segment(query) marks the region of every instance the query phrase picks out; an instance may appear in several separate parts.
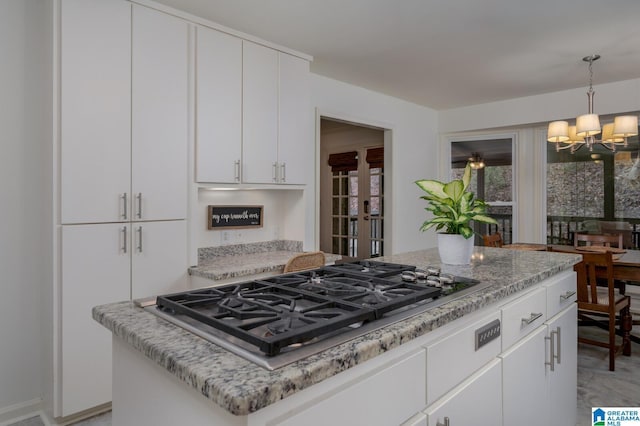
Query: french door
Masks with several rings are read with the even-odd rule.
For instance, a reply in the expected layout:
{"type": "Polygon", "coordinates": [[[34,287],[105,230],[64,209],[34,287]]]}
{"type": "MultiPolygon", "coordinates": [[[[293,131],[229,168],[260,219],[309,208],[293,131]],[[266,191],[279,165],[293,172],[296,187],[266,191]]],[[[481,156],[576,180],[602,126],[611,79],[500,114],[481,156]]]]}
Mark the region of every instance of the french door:
{"type": "MultiPolygon", "coordinates": [[[[345,260],[363,259],[382,256],[384,251],[384,237],[383,233],[384,225],[384,147],[365,147],[354,151],[336,153],[329,155],[329,165],[331,169],[331,209],[330,220],[331,245],[330,250],[324,246],[322,250],[342,255],[345,260]]],[[[325,220],[325,226],[329,221],[325,220]]]]}

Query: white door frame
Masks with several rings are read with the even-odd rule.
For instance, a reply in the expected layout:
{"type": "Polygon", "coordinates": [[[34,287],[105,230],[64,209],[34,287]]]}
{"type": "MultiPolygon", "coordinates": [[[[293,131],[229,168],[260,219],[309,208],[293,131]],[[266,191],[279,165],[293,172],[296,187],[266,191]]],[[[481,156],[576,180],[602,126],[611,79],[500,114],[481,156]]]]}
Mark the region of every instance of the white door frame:
{"type": "Polygon", "coordinates": [[[439,175],[441,180],[449,181],[451,174],[451,143],[462,141],[475,141],[495,139],[512,139],[512,166],[513,170],[512,177],[512,236],[513,242],[518,241],[518,205],[518,169],[517,165],[518,153],[518,132],[514,131],[508,131],[506,132],[474,133],[462,134],[464,133],[446,134],[442,135],[440,146],[440,158],[439,175]]]}

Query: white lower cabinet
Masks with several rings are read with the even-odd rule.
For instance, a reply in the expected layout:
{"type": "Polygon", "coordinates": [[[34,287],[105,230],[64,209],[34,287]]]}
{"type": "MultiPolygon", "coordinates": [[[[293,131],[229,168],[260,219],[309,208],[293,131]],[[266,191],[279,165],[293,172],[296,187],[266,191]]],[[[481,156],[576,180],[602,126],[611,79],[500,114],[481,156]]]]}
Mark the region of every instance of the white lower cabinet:
{"type": "Polygon", "coordinates": [[[533,426],[544,424],[553,424],[545,421],[547,410],[540,408],[545,406],[547,395],[547,385],[545,339],[547,332],[546,327],[539,327],[537,330],[517,343],[513,348],[502,354],[503,384],[503,405],[504,425],[533,426]]]}
{"type": "Polygon", "coordinates": [[[418,412],[424,405],[425,397],[424,379],[425,375],[425,352],[422,350],[390,366],[365,377],[342,391],[335,392],[322,401],[303,411],[276,423],[283,426],[303,425],[308,426],[343,425],[350,425],[385,426],[399,424],[406,419],[408,413],[418,412]]]}
{"type": "Polygon", "coordinates": [[[499,354],[501,350],[501,340],[499,334],[477,350],[475,346],[475,332],[488,325],[500,320],[500,312],[497,311],[474,322],[461,329],[455,330],[445,337],[427,346],[427,404],[433,403],[448,391],[485,365],[499,354]]]}
{"type": "Polygon", "coordinates": [[[573,304],[501,355],[503,362],[504,426],[516,425],[521,426],[547,424],[572,426],[576,424],[577,372],[576,360],[577,354],[577,306],[573,304]],[[540,407],[547,407],[542,411],[540,407]]]}
{"type": "Polygon", "coordinates": [[[502,406],[501,389],[502,373],[499,359],[495,359],[489,363],[425,410],[428,426],[494,426],[502,424],[502,406]]]}
{"type": "Polygon", "coordinates": [[[548,387],[549,391],[548,395],[549,419],[548,424],[572,426],[576,424],[577,376],[577,305],[573,302],[567,309],[551,319],[547,323],[549,333],[555,332],[554,358],[553,362],[554,368],[549,374],[548,387]]]}
{"type": "Polygon", "coordinates": [[[94,306],[128,300],[132,297],[144,297],[182,289],[187,281],[186,221],[163,221],[155,222],[72,225],[62,226],[61,234],[62,244],[60,316],[61,320],[61,337],[57,352],[60,368],[57,374],[61,392],[57,396],[59,416],[67,416],[111,401],[112,367],[111,334],[92,318],[91,310],[94,306]]]}
{"type": "Polygon", "coordinates": [[[57,398],[61,411],[60,415],[64,416],[111,401],[111,337],[110,332],[92,319],[91,308],[97,305],[111,303],[130,299],[130,259],[127,248],[126,225],[118,224],[100,224],[98,225],[78,225],[62,227],[62,277],[60,309],[61,327],[60,349],[57,354],[61,359],[57,364],[61,366],[58,373],[61,393],[57,398]]]}

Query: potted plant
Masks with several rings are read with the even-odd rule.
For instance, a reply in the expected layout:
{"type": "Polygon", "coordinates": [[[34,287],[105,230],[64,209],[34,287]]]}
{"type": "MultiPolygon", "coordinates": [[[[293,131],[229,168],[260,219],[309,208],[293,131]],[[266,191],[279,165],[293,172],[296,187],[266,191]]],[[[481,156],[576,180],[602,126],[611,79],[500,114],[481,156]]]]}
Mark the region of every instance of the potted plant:
{"type": "Polygon", "coordinates": [[[433,227],[438,231],[444,230],[438,234],[438,246],[441,262],[448,264],[466,264],[470,263],[473,247],[473,238],[474,232],[470,225],[471,221],[493,224],[498,224],[495,220],[486,214],[487,205],[484,201],[476,199],[474,193],[468,190],[471,177],[471,167],[467,163],[462,179],[456,179],[446,183],[435,180],[419,180],[415,182],[427,195],[420,197],[430,204],[425,209],[433,214],[433,218],[426,220],[419,230],[425,231],[433,227]]]}

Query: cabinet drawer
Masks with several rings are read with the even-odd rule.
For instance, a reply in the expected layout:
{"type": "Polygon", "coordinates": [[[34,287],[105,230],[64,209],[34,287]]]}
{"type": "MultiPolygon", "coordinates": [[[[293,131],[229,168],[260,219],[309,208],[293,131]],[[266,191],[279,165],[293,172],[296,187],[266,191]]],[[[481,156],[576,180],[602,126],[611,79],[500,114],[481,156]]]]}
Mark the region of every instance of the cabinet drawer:
{"type": "Polygon", "coordinates": [[[576,278],[576,273],[573,271],[567,271],[560,274],[552,281],[545,285],[547,294],[547,318],[551,318],[568,306],[576,301],[576,289],[577,285],[576,278]]]}
{"type": "Polygon", "coordinates": [[[425,397],[424,377],[425,373],[425,354],[422,350],[353,384],[340,391],[329,394],[325,399],[294,415],[288,412],[282,420],[278,419],[268,424],[288,425],[292,426],[299,425],[312,426],[337,425],[341,424],[348,425],[386,426],[400,423],[406,419],[408,413],[416,413],[424,407],[425,397]]]}
{"type": "Polygon", "coordinates": [[[506,305],[502,309],[502,349],[506,350],[519,340],[543,324],[546,319],[546,292],[545,288],[539,288],[531,292],[506,305]]]}
{"type": "Polygon", "coordinates": [[[501,340],[500,336],[488,342],[477,350],[475,348],[475,337],[476,331],[495,320],[500,320],[500,310],[487,316],[427,347],[427,405],[432,403],[498,355],[501,350],[501,340]]]}

